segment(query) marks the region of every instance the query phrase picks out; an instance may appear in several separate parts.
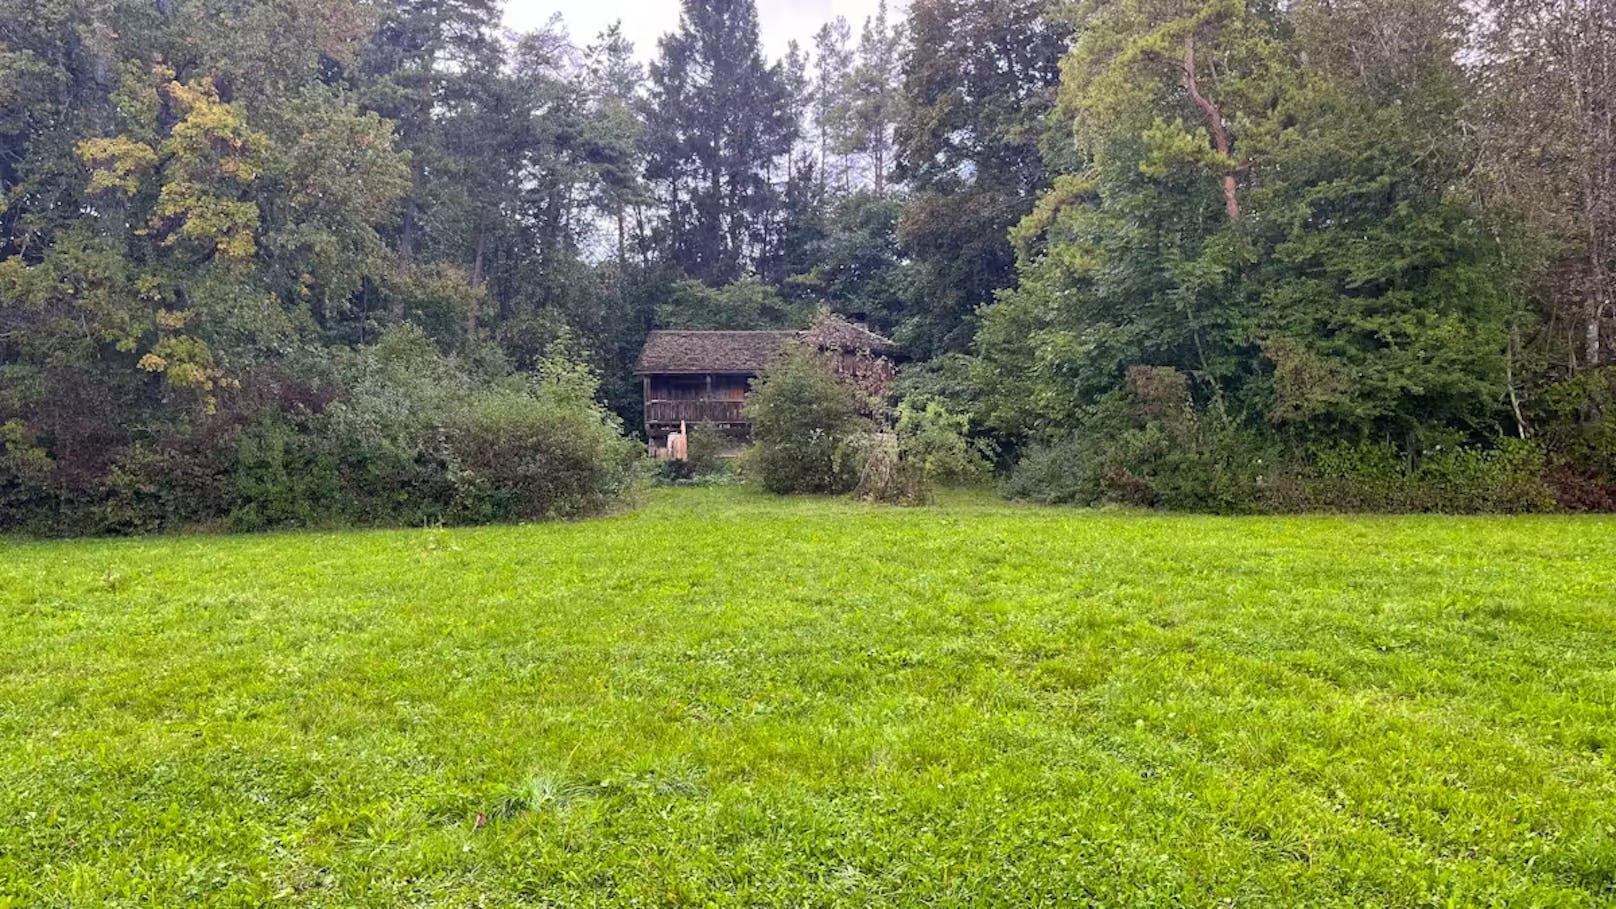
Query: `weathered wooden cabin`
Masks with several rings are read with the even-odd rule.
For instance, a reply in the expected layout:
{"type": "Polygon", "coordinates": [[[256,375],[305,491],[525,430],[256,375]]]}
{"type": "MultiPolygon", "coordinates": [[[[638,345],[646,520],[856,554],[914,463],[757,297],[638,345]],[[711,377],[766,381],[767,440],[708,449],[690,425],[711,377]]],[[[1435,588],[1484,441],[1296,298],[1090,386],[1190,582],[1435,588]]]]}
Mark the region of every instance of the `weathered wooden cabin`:
{"type": "Polygon", "coordinates": [[[829,316],[805,331],[653,331],[641,355],[637,371],[644,384],[645,428],[653,455],[667,456],[669,436],[685,427],[711,423],[740,444],[750,439],[750,427],[743,410],[750,385],[791,342],[802,342],[833,358],[838,372],[864,387],[890,379],[899,352],[891,342],[866,328],[829,316]]]}

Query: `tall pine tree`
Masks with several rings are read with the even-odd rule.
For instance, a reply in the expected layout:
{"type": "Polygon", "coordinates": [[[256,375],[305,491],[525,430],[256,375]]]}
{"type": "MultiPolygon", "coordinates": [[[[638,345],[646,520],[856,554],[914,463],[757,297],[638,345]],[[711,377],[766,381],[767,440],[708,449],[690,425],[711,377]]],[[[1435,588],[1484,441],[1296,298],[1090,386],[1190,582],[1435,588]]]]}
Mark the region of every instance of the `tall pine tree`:
{"type": "Polygon", "coordinates": [[[686,274],[715,286],[732,283],[747,273],[765,247],[769,219],[781,196],[771,178],[774,163],[790,152],[798,130],[781,68],[766,63],[760,49],[758,16],[754,0],[684,0],[679,31],[662,39],[659,59],[652,65],[648,125],[650,157],[646,175],[663,189],[670,257],[686,274]]]}
{"type": "Polygon", "coordinates": [[[900,227],[904,245],[915,264],[914,305],[902,334],[916,353],[937,354],[965,349],[974,333],[976,310],[1013,282],[1014,258],[1007,231],[1028,213],[1048,184],[1039,145],[1060,84],[1060,62],[1068,47],[1069,26],[1052,17],[1058,4],[1050,0],[916,0],[912,7],[903,99],[905,113],[898,132],[897,176],[908,183],[913,193],[900,227]]]}

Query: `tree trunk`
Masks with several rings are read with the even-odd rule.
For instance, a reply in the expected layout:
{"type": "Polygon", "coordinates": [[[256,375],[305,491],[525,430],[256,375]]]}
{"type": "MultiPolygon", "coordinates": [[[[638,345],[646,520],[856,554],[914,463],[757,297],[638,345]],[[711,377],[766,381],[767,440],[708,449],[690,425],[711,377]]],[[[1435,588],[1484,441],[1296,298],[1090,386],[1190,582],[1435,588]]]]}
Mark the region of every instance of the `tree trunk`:
{"type": "Polygon", "coordinates": [[[1530,429],[1525,419],[1515,378],[1514,367],[1520,345],[1517,331],[1512,325],[1507,349],[1506,368],[1506,382],[1509,399],[1519,436],[1523,440],[1529,439],[1531,434],[1530,429]]]}
{"type": "Polygon", "coordinates": [[[642,268],[648,270],[650,266],[650,243],[647,233],[643,204],[635,203],[636,242],[640,257],[642,268]]]}
{"type": "Polygon", "coordinates": [[[617,259],[620,270],[626,266],[626,220],[625,205],[619,201],[616,207],[617,245],[617,259]]]}
{"type": "Polygon", "coordinates": [[[475,349],[478,335],[482,293],[484,285],[484,268],[486,248],[486,231],[479,226],[477,237],[471,281],[473,291],[468,301],[467,334],[467,349],[475,349]]]}
{"type": "Polygon", "coordinates": [[[1602,339],[1602,322],[1616,315],[1612,298],[1612,262],[1616,257],[1616,174],[1616,101],[1611,97],[1616,88],[1616,55],[1611,47],[1616,38],[1616,10],[1607,2],[1587,2],[1578,7],[1582,19],[1577,24],[1569,68],[1573,93],[1582,124],[1586,163],[1583,203],[1590,278],[1583,349],[1586,369],[1599,369],[1609,357],[1602,339]]]}
{"type": "Polygon", "coordinates": [[[1584,368],[1589,370],[1601,368],[1604,357],[1602,341],[1602,322],[1607,306],[1597,289],[1589,302],[1589,310],[1586,329],[1584,357],[1584,368]]]}
{"type": "MultiPolygon", "coordinates": [[[[1204,114],[1216,150],[1225,157],[1231,157],[1232,144],[1220,109],[1214,102],[1200,92],[1196,70],[1196,53],[1195,36],[1191,34],[1185,38],[1185,51],[1183,63],[1184,85],[1191,99],[1204,114]]],[[[1237,179],[1234,172],[1226,172],[1223,178],[1224,195],[1230,222],[1238,222],[1241,217],[1237,179]]]]}
{"type": "MultiPolygon", "coordinates": [[[[405,205],[401,226],[397,262],[397,270],[400,275],[407,274],[413,265],[416,228],[415,208],[413,199],[407,199],[405,205]]],[[[404,301],[402,295],[395,292],[389,301],[389,320],[395,324],[403,322],[405,317],[404,301]]]]}
{"type": "Polygon", "coordinates": [[[1604,359],[1602,340],[1602,322],[1609,306],[1610,280],[1606,267],[1604,246],[1607,238],[1601,216],[1602,203],[1599,170],[1599,163],[1596,159],[1586,193],[1584,217],[1586,222],[1590,287],[1587,292],[1584,349],[1584,369],[1599,369],[1604,359]]]}
{"type": "Polygon", "coordinates": [[[709,209],[705,216],[710,223],[703,229],[705,250],[706,278],[715,285],[724,283],[721,274],[728,256],[726,248],[728,231],[724,222],[723,213],[726,209],[723,187],[723,172],[715,162],[709,175],[709,209]]]}

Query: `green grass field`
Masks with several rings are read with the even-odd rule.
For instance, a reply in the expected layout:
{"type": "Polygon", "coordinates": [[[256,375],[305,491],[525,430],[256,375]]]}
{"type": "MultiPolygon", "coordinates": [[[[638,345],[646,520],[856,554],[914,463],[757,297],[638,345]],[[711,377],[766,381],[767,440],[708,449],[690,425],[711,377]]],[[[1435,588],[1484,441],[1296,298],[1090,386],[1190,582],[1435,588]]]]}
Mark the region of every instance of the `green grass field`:
{"type": "Polygon", "coordinates": [[[1571,518],[1221,519],[1038,510],[967,498],[933,510],[885,510],[837,501],[779,501],[736,490],[660,492],[636,515],[566,526],[0,545],[0,906],[432,906],[603,905],[1608,906],[1616,903],[1616,520],[1571,518]]]}

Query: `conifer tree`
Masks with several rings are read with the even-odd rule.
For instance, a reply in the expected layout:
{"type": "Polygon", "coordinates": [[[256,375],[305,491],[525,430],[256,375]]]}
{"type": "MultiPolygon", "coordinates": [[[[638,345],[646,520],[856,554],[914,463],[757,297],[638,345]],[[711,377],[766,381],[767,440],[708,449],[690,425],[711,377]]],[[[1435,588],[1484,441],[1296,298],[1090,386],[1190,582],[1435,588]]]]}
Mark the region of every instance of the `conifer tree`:
{"type": "Polygon", "coordinates": [[[646,175],[663,188],[671,260],[688,274],[715,286],[736,281],[753,265],[763,245],[765,224],[778,204],[778,193],[771,180],[771,166],[789,152],[798,132],[781,67],[765,63],[759,44],[759,27],[755,0],[684,0],[679,31],[662,39],[658,60],[651,65],[648,131],[651,153],[646,175]]]}

